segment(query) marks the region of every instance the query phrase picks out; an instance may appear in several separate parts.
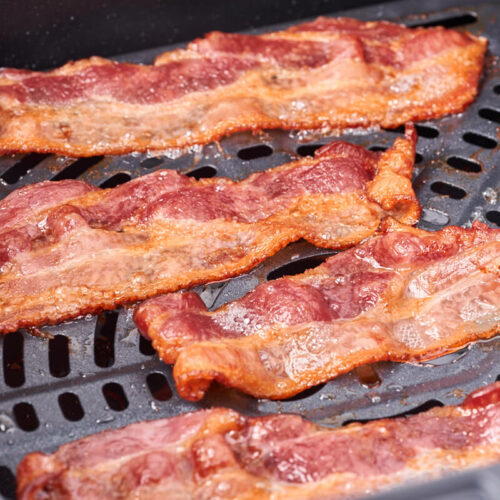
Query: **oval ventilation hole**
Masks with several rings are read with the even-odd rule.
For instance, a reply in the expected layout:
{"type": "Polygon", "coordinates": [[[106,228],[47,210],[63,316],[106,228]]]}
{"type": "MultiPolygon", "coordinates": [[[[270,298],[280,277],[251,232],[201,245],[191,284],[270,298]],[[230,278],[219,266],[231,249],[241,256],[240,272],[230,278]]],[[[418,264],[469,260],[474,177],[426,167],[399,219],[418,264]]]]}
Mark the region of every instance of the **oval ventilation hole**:
{"type": "Polygon", "coordinates": [[[273,152],[273,150],[270,146],[262,144],[263,145],[258,145],[245,148],[238,151],[237,155],[240,159],[245,160],[251,160],[259,158],[264,157],[270,156],[273,152]]]}
{"type": "Polygon", "coordinates": [[[304,399],[312,396],[323,388],[326,384],[327,383],[323,383],[316,386],[312,387],[311,387],[289,398],[284,399],[283,401],[296,401],[304,399]]]}
{"type": "Polygon", "coordinates": [[[459,14],[443,17],[436,20],[424,21],[416,23],[408,23],[409,26],[414,27],[423,27],[442,26],[448,28],[452,28],[460,26],[464,26],[472,24],[477,21],[477,14],[473,12],[468,12],[470,13],[459,14]]]}
{"type": "Polygon", "coordinates": [[[267,276],[267,280],[272,280],[280,278],[284,276],[296,275],[304,272],[309,269],[313,269],[323,263],[331,254],[324,255],[320,255],[308,257],[300,259],[300,258],[279,267],[270,272],[267,276]]]}
{"type": "Polygon", "coordinates": [[[141,162],[141,166],[148,169],[153,168],[163,163],[166,160],[162,159],[153,157],[152,158],[148,158],[141,162]]]}
{"type": "Polygon", "coordinates": [[[11,387],[21,387],[25,382],[23,348],[24,340],[23,335],[19,332],[15,332],[6,335],[3,341],[3,365],[4,379],[6,384],[11,387]]]}
{"type": "Polygon", "coordinates": [[[63,335],[57,335],[49,341],[49,370],[52,376],[60,378],[68,375],[70,371],[69,350],[69,339],[63,335]]]}
{"type": "Polygon", "coordinates": [[[112,410],[117,411],[123,411],[128,407],[129,403],[127,398],[121,385],[114,382],[105,384],[102,388],[102,392],[108,405],[112,410]]]}
{"type": "Polygon", "coordinates": [[[33,153],[24,156],[21,161],[17,163],[4,172],[0,177],[8,184],[14,184],[17,182],[33,168],[50,155],[44,154],[37,154],[33,153]]]}
{"type": "Polygon", "coordinates": [[[202,178],[210,178],[214,177],[217,173],[217,169],[215,167],[208,165],[194,169],[186,174],[187,176],[192,177],[198,180],[202,178]]]}
{"type": "Polygon", "coordinates": [[[483,118],[496,123],[500,123],[500,112],[496,110],[489,108],[483,108],[479,110],[479,116],[483,118]]]}
{"type": "Polygon", "coordinates": [[[305,144],[307,145],[302,145],[298,147],[296,151],[298,155],[302,156],[303,157],[309,156],[313,157],[316,151],[322,147],[323,147],[323,144],[305,144]]]}
{"type": "Polygon", "coordinates": [[[58,402],[62,413],[65,419],[72,421],[78,421],[82,419],[84,415],[84,411],[79,400],[78,396],[73,393],[69,392],[65,392],[58,396],[58,402]]]}
{"type": "Polygon", "coordinates": [[[98,315],[96,323],[94,342],[94,360],[96,365],[100,367],[105,368],[112,366],[114,364],[115,356],[114,350],[115,336],[118,313],[114,311],[107,311],[98,315]]]}
{"type": "Polygon", "coordinates": [[[403,125],[401,125],[395,128],[383,128],[384,131],[392,132],[402,134],[404,134],[405,130],[405,126],[403,125]]]}
{"type": "Polygon", "coordinates": [[[469,159],[453,156],[447,159],[447,164],[456,169],[464,172],[471,173],[481,173],[481,165],[476,162],[469,159]]]}
{"type": "Polygon", "coordinates": [[[422,209],[422,220],[430,224],[437,226],[443,226],[449,224],[450,220],[449,216],[446,214],[436,210],[427,208],[422,209]]]}
{"type": "Polygon", "coordinates": [[[380,375],[375,365],[369,364],[365,364],[367,365],[362,365],[356,368],[355,372],[361,385],[367,388],[374,388],[380,386],[382,382],[380,375]]]}
{"type": "Polygon", "coordinates": [[[496,94],[500,94],[500,85],[496,85],[493,89],[493,90],[496,94]]]}
{"type": "Polygon", "coordinates": [[[69,179],[75,179],[77,178],[88,170],[93,166],[103,160],[104,156],[97,156],[95,157],[81,158],[72,163],[68,166],[62,170],[51,179],[54,181],[69,179]]]}
{"type": "MultiPolygon", "coordinates": [[[[414,408],[394,415],[383,417],[390,419],[399,418],[407,416],[414,415],[425,412],[433,408],[439,407],[443,407],[445,405],[438,400],[432,399],[414,408]]],[[[378,418],[373,419],[354,419],[348,420],[342,423],[342,427],[352,423],[366,423],[371,421],[378,420],[378,418]]]]}
{"type": "Polygon", "coordinates": [[[415,127],[417,131],[418,136],[431,139],[439,136],[439,130],[435,128],[429,126],[416,124],[415,123],[415,127]]]}
{"type": "Polygon", "coordinates": [[[29,432],[36,430],[39,426],[39,421],[34,408],[30,403],[22,402],[15,405],[13,409],[14,416],[18,426],[23,430],[29,432]]]}
{"type": "Polygon", "coordinates": [[[483,135],[472,132],[466,132],[463,136],[464,141],[468,143],[482,148],[491,149],[495,148],[497,145],[496,141],[490,138],[483,135]]]}
{"type": "Polygon", "coordinates": [[[431,186],[431,190],[436,193],[441,195],[450,197],[450,198],[458,200],[462,199],[466,196],[466,192],[460,188],[447,183],[438,181],[439,182],[434,182],[431,186]]]}
{"type": "Polygon", "coordinates": [[[16,482],[15,477],[11,470],[7,466],[0,465],[0,496],[8,500],[14,500],[16,497],[16,482]]]}
{"type": "Polygon", "coordinates": [[[130,175],[126,173],[121,172],[114,175],[102,183],[100,185],[101,188],[112,188],[125,183],[131,180],[131,176],[130,175]]]}
{"type": "Polygon", "coordinates": [[[152,342],[141,335],[140,335],[139,344],[139,349],[140,353],[146,356],[150,356],[154,355],[156,351],[155,350],[152,346],[152,342]]]}
{"type": "Polygon", "coordinates": [[[163,374],[158,372],[154,372],[149,374],[146,379],[148,387],[151,393],[154,398],[160,401],[165,401],[169,400],[172,396],[172,392],[169,386],[166,378],[163,374]]]}
{"type": "Polygon", "coordinates": [[[487,220],[491,222],[500,227],[500,212],[498,211],[488,211],[485,215],[487,220]]]}

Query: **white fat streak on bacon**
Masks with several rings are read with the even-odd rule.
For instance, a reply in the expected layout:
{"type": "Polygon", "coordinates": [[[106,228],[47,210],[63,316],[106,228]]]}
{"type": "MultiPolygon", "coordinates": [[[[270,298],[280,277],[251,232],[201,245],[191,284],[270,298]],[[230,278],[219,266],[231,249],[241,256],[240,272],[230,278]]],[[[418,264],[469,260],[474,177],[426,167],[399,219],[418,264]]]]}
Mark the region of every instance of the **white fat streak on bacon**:
{"type": "Polygon", "coordinates": [[[469,229],[450,227],[438,232],[428,233],[386,221],[385,234],[377,236],[354,248],[331,257],[322,265],[301,275],[283,278],[262,284],[244,297],[210,313],[192,298],[194,293],[168,295],[146,301],[136,310],[135,320],[141,332],[153,340],[153,345],[166,362],[175,363],[174,374],[178,390],[183,397],[195,400],[201,398],[213,379],[259,397],[286,398],[365,363],[385,360],[414,361],[429,359],[460,348],[472,341],[493,336],[500,327],[500,231],[477,222],[469,229]]]}
{"type": "Polygon", "coordinates": [[[475,98],[487,43],[485,39],[443,28],[413,29],[384,22],[360,23],[351,19],[319,20],[313,23],[285,31],[256,36],[214,33],[193,42],[185,48],[158,56],[154,66],[139,66],[93,58],[68,64],[52,72],[42,73],[5,69],[0,74],[0,116],[2,120],[0,151],[25,151],[56,152],[77,156],[85,156],[187,147],[208,142],[241,130],[261,130],[266,128],[343,130],[347,128],[376,126],[395,127],[411,120],[427,119],[463,110],[475,98]]]}
{"type": "Polygon", "coordinates": [[[164,498],[190,498],[194,500],[240,498],[279,499],[341,499],[377,491],[407,481],[423,481],[468,468],[485,466],[500,460],[500,382],[475,391],[460,405],[433,409],[407,418],[387,419],[335,429],[322,428],[294,415],[274,415],[258,418],[249,418],[227,409],[204,410],[168,419],[139,423],[117,430],[110,430],[64,445],[51,455],[36,453],[28,454],[21,462],[17,471],[18,499],[23,500],[46,498],[88,499],[99,497],[144,500],[164,498]]]}
{"type": "Polygon", "coordinates": [[[313,158],[308,157],[264,172],[254,174],[239,183],[223,178],[195,180],[172,171],[159,171],[108,190],[93,188],[83,183],[42,183],[15,192],[0,203],[0,323],[0,331],[6,332],[47,322],[55,322],[197,284],[229,277],[246,271],[290,242],[302,237],[321,246],[337,248],[348,246],[372,234],[387,213],[407,223],[415,223],[419,214],[419,206],[410,182],[416,139],[414,127],[409,126],[405,137],[396,139],[394,147],[382,154],[340,141],[321,148],[313,158]],[[88,193],[77,197],[75,189],[88,193]]]}

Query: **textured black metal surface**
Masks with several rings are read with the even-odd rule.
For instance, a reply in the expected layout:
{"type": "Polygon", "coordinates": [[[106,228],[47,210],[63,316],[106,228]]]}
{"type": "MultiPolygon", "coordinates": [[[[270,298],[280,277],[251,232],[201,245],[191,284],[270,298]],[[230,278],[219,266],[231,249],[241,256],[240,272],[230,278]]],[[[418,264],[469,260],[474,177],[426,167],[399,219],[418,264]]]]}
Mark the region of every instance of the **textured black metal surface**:
{"type": "MultiPolygon", "coordinates": [[[[365,420],[408,413],[443,404],[457,404],[471,390],[494,381],[500,373],[500,340],[484,342],[424,365],[380,363],[374,367],[381,383],[367,388],[361,384],[356,371],[285,401],[256,400],[236,391],[214,386],[203,401],[196,403],[185,402],[177,396],[170,368],[159,361],[148,344],[139,338],[131,319],[131,310],[121,309],[41,330],[54,336],[52,340],[35,338],[23,332],[9,335],[0,340],[3,360],[0,379],[0,497],[13,498],[13,471],[23,455],[33,450],[51,451],[65,442],[109,428],[119,427],[136,421],[171,416],[199,408],[217,405],[229,406],[251,416],[284,411],[298,413],[318,423],[335,426],[354,420],[365,420]]],[[[419,124],[418,160],[414,185],[424,209],[420,227],[434,231],[448,224],[468,225],[474,219],[480,219],[495,227],[500,226],[500,177],[497,127],[500,122],[500,80],[495,55],[500,55],[500,7],[492,4],[453,6],[457,3],[445,0],[438,3],[424,0],[418,6],[411,2],[401,2],[349,12],[360,19],[386,18],[400,20],[411,25],[424,23],[465,24],[470,31],[486,35],[491,43],[488,63],[479,98],[463,115],[419,124]]],[[[328,142],[328,137],[314,138],[294,133],[271,131],[258,136],[242,133],[176,158],[175,152],[152,158],[140,155],[75,160],[61,157],[33,155],[0,158],[0,197],[21,186],[46,179],[77,178],[108,187],[161,168],[173,168],[190,175],[206,177],[218,175],[241,179],[253,172],[267,169],[313,150],[314,146],[328,142]]],[[[300,241],[288,247],[247,275],[197,289],[207,304],[215,307],[241,296],[263,280],[302,271],[321,262],[328,252],[300,241]]],[[[383,498],[420,498],[425,494],[429,499],[498,498],[500,487],[496,472],[463,475],[461,480],[415,490],[408,489],[383,498]]],[[[380,131],[371,133],[349,133],[344,138],[373,148],[388,147],[400,131],[380,131]]],[[[125,55],[121,59],[149,62],[152,56],[169,47],[125,55]]]]}

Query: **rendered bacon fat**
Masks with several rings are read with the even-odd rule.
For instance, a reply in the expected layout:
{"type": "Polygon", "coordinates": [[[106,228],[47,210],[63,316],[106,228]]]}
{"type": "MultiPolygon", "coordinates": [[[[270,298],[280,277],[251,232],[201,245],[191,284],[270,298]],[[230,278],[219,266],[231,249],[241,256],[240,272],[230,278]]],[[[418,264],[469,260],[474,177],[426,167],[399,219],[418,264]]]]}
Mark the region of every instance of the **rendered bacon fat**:
{"type": "Polygon", "coordinates": [[[410,125],[405,137],[397,138],[394,147],[381,155],[341,141],[324,146],[313,158],[307,158],[256,174],[239,183],[223,178],[196,180],[169,170],[155,172],[112,189],[97,189],[79,181],[45,182],[19,189],[0,202],[0,332],[10,332],[20,327],[56,322],[197,284],[226,278],[246,271],[290,242],[302,238],[324,247],[339,248],[350,246],[373,234],[386,214],[391,214],[410,224],[418,221],[419,207],[410,183],[416,138],[414,129],[410,125]]]}
{"type": "Polygon", "coordinates": [[[436,408],[407,418],[387,419],[335,429],[322,428],[295,415],[276,415],[260,418],[247,418],[229,409],[204,410],[168,419],[139,423],[117,430],[111,430],[64,445],[51,455],[36,453],[28,454],[20,463],[17,473],[19,500],[93,499],[98,498],[129,499],[191,499],[196,500],[237,499],[336,499],[356,497],[406,481],[426,480],[469,467],[480,467],[500,461],[500,383],[472,392],[460,406],[436,408]]]}
{"type": "Polygon", "coordinates": [[[11,69],[0,70],[0,152],[52,152],[75,156],[87,156],[184,147],[207,143],[233,132],[269,128],[298,129],[335,129],[376,126],[396,127],[409,121],[432,118],[463,111],[476,95],[487,43],[485,39],[440,27],[412,29],[386,22],[363,22],[346,18],[337,19],[319,18],[314,22],[299,25],[284,31],[254,36],[214,32],[189,44],[187,48],[160,55],[152,67],[113,62],[97,57],[70,63],[58,69],[45,73],[11,69]]]}
{"type": "Polygon", "coordinates": [[[477,222],[469,229],[453,226],[431,233],[403,226],[388,219],[383,224],[383,234],[372,238],[359,246],[330,257],[324,264],[303,274],[264,283],[242,298],[209,313],[195,292],[164,295],[145,302],[135,312],[135,321],[141,332],[151,339],[161,358],[168,363],[175,362],[174,375],[179,393],[187,399],[199,400],[213,379],[258,397],[285,398],[363,364],[384,360],[411,361],[429,359],[460,348],[472,341],[493,336],[500,328],[500,231],[477,222]]]}

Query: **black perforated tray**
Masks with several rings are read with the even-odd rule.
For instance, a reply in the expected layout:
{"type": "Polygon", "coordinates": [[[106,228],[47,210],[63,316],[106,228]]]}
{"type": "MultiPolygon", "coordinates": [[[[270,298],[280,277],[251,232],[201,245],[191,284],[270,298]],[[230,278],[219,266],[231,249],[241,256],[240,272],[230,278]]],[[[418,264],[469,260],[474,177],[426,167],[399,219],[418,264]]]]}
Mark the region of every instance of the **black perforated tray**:
{"type": "MultiPolygon", "coordinates": [[[[360,377],[375,383],[362,385],[358,372],[353,372],[281,402],[254,399],[239,392],[214,385],[204,400],[198,403],[187,402],[177,397],[170,368],[159,361],[148,343],[138,336],[131,319],[132,310],[121,309],[57,326],[41,328],[51,339],[35,338],[22,331],[2,338],[3,374],[0,378],[0,496],[14,498],[13,472],[23,455],[33,450],[52,451],[63,443],[89,434],[143,420],[170,416],[214,405],[228,406],[250,416],[279,412],[294,412],[323,425],[336,426],[352,421],[415,413],[438,405],[459,403],[465,394],[496,379],[500,372],[500,340],[483,342],[423,365],[381,363],[360,377]]],[[[360,19],[393,19],[412,25],[443,24],[460,28],[463,24],[472,32],[486,35],[490,42],[487,67],[478,100],[463,114],[417,125],[419,140],[414,185],[424,209],[420,227],[433,231],[449,224],[467,225],[475,218],[500,227],[500,179],[497,125],[500,121],[500,78],[495,56],[500,54],[500,6],[492,4],[468,5],[464,2],[424,0],[420,2],[398,2],[347,12],[360,19]]],[[[219,175],[239,179],[311,152],[330,138],[312,139],[294,133],[272,131],[257,136],[243,132],[221,141],[223,153],[213,144],[177,158],[136,156],[75,159],[36,155],[0,158],[0,197],[21,186],[46,179],[78,178],[100,186],[109,187],[161,168],[172,168],[196,177],[219,175]]],[[[214,308],[241,296],[263,280],[302,271],[320,263],[329,253],[301,241],[288,247],[247,275],[197,289],[208,305],[214,308]]],[[[491,499],[500,497],[499,468],[486,471],[468,472],[455,479],[397,491],[378,498],[491,499]]],[[[381,131],[373,133],[349,133],[344,138],[371,148],[386,148],[401,131],[381,131]]],[[[161,48],[120,56],[119,59],[148,63],[158,53],[171,47],[161,48]]]]}

